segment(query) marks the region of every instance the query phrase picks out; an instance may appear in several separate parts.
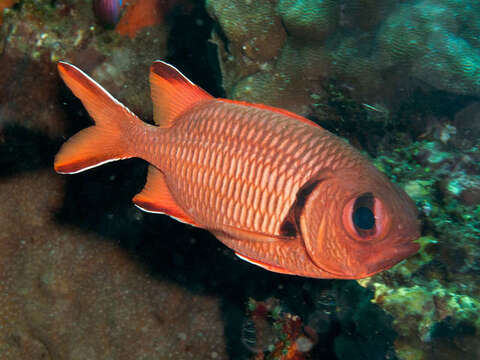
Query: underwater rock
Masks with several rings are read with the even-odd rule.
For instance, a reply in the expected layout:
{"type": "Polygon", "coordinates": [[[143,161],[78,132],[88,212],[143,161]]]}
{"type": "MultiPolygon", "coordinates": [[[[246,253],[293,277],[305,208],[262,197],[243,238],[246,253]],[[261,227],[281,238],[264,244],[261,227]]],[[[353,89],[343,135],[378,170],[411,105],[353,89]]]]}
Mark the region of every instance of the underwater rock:
{"type": "Polygon", "coordinates": [[[479,182],[473,186],[464,189],[460,194],[460,198],[462,203],[469,206],[478,205],[480,205],[480,182],[479,182]]]}
{"type": "Polygon", "coordinates": [[[383,1],[373,0],[358,0],[346,2],[331,0],[280,0],[274,9],[271,2],[246,2],[242,0],[229,1],[228,7],[222,0],[208,0],[206,8],[219,26],[212,36],[212,40],[217,44],[225,91],[229,97],[283,107],[302,114],[326,118],[318,104],[326,101],[324,89],[330,79],[334,79],[342,86],[350,89],[354,99],[361,103],[376,104],[390,112],[396,110],[411,95],[412,90],[421,86],[428,92],[439,90],[458,95],[480,96],[480,45],[478,41],[480,5],[477,1],[427,0],[406,2],[398,0],[383,1]]]}
{"type": "Polygon", "coordinates": [[[23,57],[18,51],[10,51],[0,57],[0,133],[4,127],[14,124],[32,130],[42,132],[52,137],[57,137],[63,135],[66,129],[66,115],[57,104],[58,80],[55,67],[49,60],[39,61],[23,57]]]}
{"type": "MultiPolygon", "coordinates": [[[[464,149],[470,148],[476,144],[478,144],[478,140],[480,137],[480,102],[476,101],[468,105],[464,108],[459,111],[455,114],[453,124],[457,130],[456,138],[454,140],[457,147],[464,149]]],[[[480,158],[476,160],[480,162],[480,158]]]]}
{"type": "Polygon", "coordinates": [[[326,39],[336,28],[339,21],[340,11],[340,3],[336,0],[325,0],[321,1],[315,0],[282,0],[278,2],[277,9],[288,34],[301,39],[308,39],[321,41],[326,39]]]}
{"type": "Polygon", "coordinates": [[[60,225],[54,214],[63,203],[64,179],[49,169],[0,178],[0,229],[0,325],[0,352],[4,360],[25,359],[142,359],[163,358],[169,353],[173,359],[211,359],[214,352],[219,359],[226,359],[222,323],[218,301],[211,297],[192,293],[168,281],[152,277],[131,257],[122,249],[98,235],[67,224],[60,225]]]}
{"type": "Polygon", "coordinates": [[[231,42],[229,47],[229,51],[239,57],[243,57],[242,61],[248,63],[253,61],[258,62],[264,62],[278,55],[279,51],[285,40],[286,34],[283,28],[279,17],[275,15],[274,3],[268,1],[262,2],[260,7],[257,2],[249,1],[241,1],[219,0],[217,1],[207,1],[206,5],[207,9],[211,15],[220,25],[223,33],[231,42]]]}

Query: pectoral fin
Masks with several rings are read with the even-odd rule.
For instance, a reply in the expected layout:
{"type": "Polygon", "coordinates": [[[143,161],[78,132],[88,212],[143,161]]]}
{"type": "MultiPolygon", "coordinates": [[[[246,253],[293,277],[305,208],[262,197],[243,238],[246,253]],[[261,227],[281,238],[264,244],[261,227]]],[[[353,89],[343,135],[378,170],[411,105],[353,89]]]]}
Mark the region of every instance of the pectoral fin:
{"type": "Polygon", "coordinates": [[[208,229],[217,236],[223,234],[235,239],[246,241],[263,242],[290,241],[294,239],[294,237],[279,235],[256,232],[225,225],[221,225],[221,229],[208,229]]]}

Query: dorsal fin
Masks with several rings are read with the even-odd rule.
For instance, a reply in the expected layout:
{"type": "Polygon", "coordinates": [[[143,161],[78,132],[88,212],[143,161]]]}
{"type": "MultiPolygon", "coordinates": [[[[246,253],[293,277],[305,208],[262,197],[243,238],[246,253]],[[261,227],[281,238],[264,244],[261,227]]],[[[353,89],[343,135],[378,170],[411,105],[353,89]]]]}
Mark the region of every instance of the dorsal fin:
{"type": "Polygon", "coordinates": [[[205,91],[194,84],[177,69],[173,66],[162,61],[155,61],[150,68],[150,77],[151,95],[153,103],[154,123],[161,127],[171,127],[178,116],[197,103],[214,98],[205,91]]]}
{"type": "Polygon", "coordinates": [[[162,213],[170,216],[182,222],[195,226],[200,227],[193,219],[180,208],[171,194],[164,177],[163,173],[152,165],[150,165],[148,171],[147,180],[145,186],[141,192],[134,197],[132,201],[142,210],[154,213],[162,213]]]}
{"type": "Polygon", "coordinates": [[[219,98],[218,100],[228,103],[231,103],[246,106],[253,107],[278,113],[285,115],[300,121],[307,124],[315,127],[322,128],[321,126],[310,120],[302,116],[292,112],[284,109],[257,103],[251,103],[242,101],[219,98]]]}

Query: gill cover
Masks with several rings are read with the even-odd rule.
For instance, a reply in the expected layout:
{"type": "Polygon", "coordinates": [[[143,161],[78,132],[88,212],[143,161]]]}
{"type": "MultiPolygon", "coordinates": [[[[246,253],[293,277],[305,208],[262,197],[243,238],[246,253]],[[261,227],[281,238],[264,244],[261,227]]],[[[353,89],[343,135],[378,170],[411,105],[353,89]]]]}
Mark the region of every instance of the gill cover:
{"type": "Polygon", "coordinates": [[[372,251],[377,251],[380,243],[388,232],[389,226],[383,202],[370,193],[362,192],[362,189],[356,189],[354,184],[344,184],[340,187],[337,176],[329,176],[306,185],[299,194],[297,198],[297,213],[296,220],[309,256],[312,262],[322,270],[336,277],[347,278],[352,278],[364,273],[369,263],[372,251]]]}
{"type": "Polygon", "coordinates": [[[407,195],[391,186],[383,177],[374,172],[369,176],[356,175],[350,170],[337,171],[328,178],[307,187],[297,199],[296,219],[297,227],[301,232],[303,242],[311,261],[319,268],[337,278],[359,278],[368,276],[390,267],[418,250],[418,246],[411,242],[419,236],[414,214],[414,205],[410,203],[407,195]],[[397,214],[393,218],[390,214],[397,214]]]}
{"type": "Polygon", "coordinates": [[[326,201],[327,197],[324,191],[328,191],[332,184],[328,184],[328,181],[316,181],[303,188],[297,199],[297,224],[298,224],[309,256],[313,263],[323,271],[334,274],[340,274],[343,272],[338,263],[331,255],[331,246],[334,244],[328,243],[329,240],[327,235],[329,231],[329,226],[332,226],[335,215],[328,211],[330,206],[326,201]]]}

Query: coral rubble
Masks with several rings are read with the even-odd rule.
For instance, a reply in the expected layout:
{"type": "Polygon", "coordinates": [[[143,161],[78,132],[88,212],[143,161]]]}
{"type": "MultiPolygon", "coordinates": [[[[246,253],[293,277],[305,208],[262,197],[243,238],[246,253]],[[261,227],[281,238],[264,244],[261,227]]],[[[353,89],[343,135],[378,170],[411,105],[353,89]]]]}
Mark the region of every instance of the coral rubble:
{"type": "Polygon", "coordinates": [[[277,359],[286,360],[302,360],[310,358],[309,353],[315,344],[317,337],[315,330],[303,324],[299,316],[284,312],[277,299],[272,298],[260,302],[253,299],[249,299],[248,304],[248,311],[249,315],[248,320],[242,325],[242,342],[247,348],[256,354],[255,359],[273,360],[277,359]]]}

